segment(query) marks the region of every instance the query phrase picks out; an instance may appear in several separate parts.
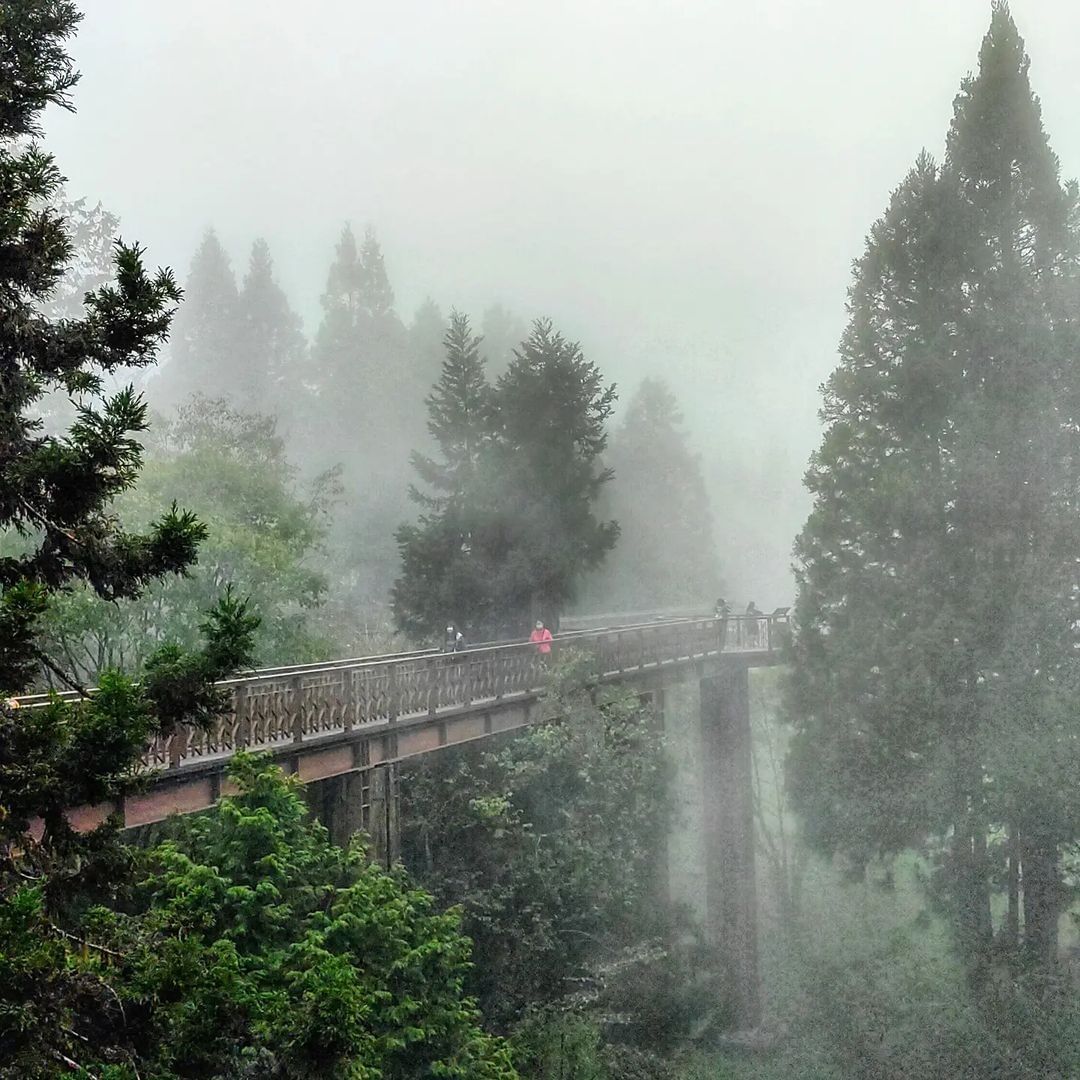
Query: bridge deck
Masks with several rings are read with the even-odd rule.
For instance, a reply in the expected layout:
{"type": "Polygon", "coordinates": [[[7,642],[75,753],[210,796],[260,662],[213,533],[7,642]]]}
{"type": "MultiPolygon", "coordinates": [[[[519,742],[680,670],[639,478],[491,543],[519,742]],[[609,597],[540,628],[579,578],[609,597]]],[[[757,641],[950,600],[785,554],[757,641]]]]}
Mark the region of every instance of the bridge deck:
{"type": "MultiPolygon", "coordinates": [[[[528,723],[527,704],[542,693],[552,661],[570,651],[587,656],[598,678],[617,680],[710,658],[731,657],[752,666],[774,663],[787,624],[785,615],[756,617],[684,618],[559,635],[547,656],[530,643],[491,645],[449,654],[425,651],[255,671],[219,684],[231,694],[231,708],[207,729],[186,726],[148,745],[142,764],[154,773],[154,787],[189,787],[200,778],[211,778],[189,797],[156,798],[154,792],[128,801],[128,824],[157,820],[170,811],[197,809],[216,799],[225,762],[240,748],[264,750],[291,761],[305,779],[314,779],[407,756],[528,723]]],[[[89,828],[115,808],[84,808],[89,817],[81,826],[89,828]]],[[[40,695],[19,700],[26,707],[42,706],[50,697],[40,695]]]]}

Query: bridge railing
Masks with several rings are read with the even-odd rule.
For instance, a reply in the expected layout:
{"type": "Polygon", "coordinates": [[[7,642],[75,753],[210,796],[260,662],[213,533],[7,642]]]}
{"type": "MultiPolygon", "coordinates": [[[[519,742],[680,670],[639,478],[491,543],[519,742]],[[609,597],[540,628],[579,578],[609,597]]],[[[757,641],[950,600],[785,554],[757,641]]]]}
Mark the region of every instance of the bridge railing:
{"type": "Polygon", "coordinates": [[[153,740],[144,757],[145,767],[173,769],[225,756],[243,747],[277,749],[370,726],[439,715],[537,693],[543,686],[552,661],[564,650],[579,650],[592,657],[599,675],[611,676],[724,653],[772,653],[786,627],[786,615],[690,619],[572,634],[552,641],[552,652],[544,655],[530,642],[482,647],[449,654],[426,653],[406,654],[351,664],[329,663],[322,667],[276,670],[228,680],[220,685],[232,693],[232,709],[206,729],[183,726],[170,736],[153,740]]]}
{"type": "MultiPolygon", "coordinates": [[[[254,671],[218,684],[231,694],[231,709],[205,729],[184,725],[170,736],[154,738],[143,755],[144,768],[171,770],[228,756],[240,748],[277,749],[380,724],[431,717],[537,693],[544,686],[550,666],[562,651],[574,650],[590,655],[600,676],[612,676],[724,653],[755,654],[775,652],[787,628],[786,612],[767,616],[740,616],[676,619],[587,631],[576,631],[554,638],[551,653],[543,655],[532,642],[484,646],[448,654],[426,651],[254,671]]],[[[48,694],[19,699],[23,707],[39,707],[53,699],[48,694]]]]}

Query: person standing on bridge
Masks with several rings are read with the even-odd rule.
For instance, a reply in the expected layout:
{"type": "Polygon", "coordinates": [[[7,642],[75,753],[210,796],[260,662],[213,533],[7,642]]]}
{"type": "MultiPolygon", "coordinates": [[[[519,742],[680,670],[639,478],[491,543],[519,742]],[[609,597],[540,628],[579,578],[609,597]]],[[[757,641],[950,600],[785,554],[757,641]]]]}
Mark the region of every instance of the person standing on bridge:
{"type": "Polygon", "coordinates": [[[465,646],[465,641],[463,633],[452,623],[446,627],[442,649],[443,653],[449,653],[461,651],[465,646]]]}
{"type": "Polygon", "coordinates": [[[551,651],[551,643],[553,639],[551,632],[545,626],[542,620],[537,620],[535,626],[530,636],[530,642],[536,644],[538,653],[543,657],[547,657],[551,651]]]}
{"type": "Polygon", "coordinates": [[[725,646],[728,632],[728,623],[730,612],[730,607],[726,599],[721,597],[717,599],[714,609],[714,617],[719,621],[718,634],[721,649],[725,646]]]}
{"type": "Polygon", "coordinates": [[[762,628],[760,620],[764,615],[757,607],[756,603],[752,599],[748,604],[745,612],[746,624],[747,647],[759,648],[761,644],[761,636],[762,628]]]}

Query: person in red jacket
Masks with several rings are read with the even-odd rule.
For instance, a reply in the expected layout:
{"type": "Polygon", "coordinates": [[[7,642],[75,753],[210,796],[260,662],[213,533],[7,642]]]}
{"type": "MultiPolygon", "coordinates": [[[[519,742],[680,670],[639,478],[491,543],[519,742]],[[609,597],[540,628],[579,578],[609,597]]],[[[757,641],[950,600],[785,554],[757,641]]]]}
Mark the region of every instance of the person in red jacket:
{"type": "Polygon", "coordinates": [[[530,642],[536,644],[538,652],[544,656],[550,654],[551,648],[552,634],[544,625],[543,620],[537,620],[535,627],[530,636],[530,642]]]}

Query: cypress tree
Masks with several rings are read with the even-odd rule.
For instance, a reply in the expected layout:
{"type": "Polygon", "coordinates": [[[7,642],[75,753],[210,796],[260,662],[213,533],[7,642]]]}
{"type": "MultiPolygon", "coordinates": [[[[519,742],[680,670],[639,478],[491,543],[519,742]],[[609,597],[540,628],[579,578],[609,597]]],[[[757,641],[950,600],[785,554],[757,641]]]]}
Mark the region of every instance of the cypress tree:
{"type": "Polygon", "coordinates": [[[206,647],[192,654],[169,646],[155,653],[138,683],[108,672],[94,697],[32,709],[16,707],[8,697],[26,690],[43,664],[69,687],[73,678],[43,653],[38,630],[51,597],[72,584],[87,583],[105,602],[137,597],[148,583],[191,566],[205,529],[174,504],[143,533],[124,532],[111,511],[111,499],[135,482],[141,463],[140,434],[146,427],[146,406],[129,387],[106,396],[102,379],[125,365],[147,367],[164,339],[180,293],[169,271],[146,272],[138,246],[115,245],[115,279],[87,295],[80,318],[49,319],[42,310],[63,275],[73,249],[64,218],[51,206],[61,178],[53,159],[31,140],[40,134],[39,115],[49,103],[70,108],[69,93],[78,79],[63,46],[81,18],[68,0],[7,0],[0,12],[0,446],[0,532],[22,539],[0,557],[0,1075],[40,1077],[79,1072],[79,1059],[105,1060],[119,1024],[116,993],[110,993],[98,966],[91,905],[113,898],[126,879],[127,857],[116,842],[116,821],[80,834],[68,822],[71,809],[119,801],[139,784],[138,761],[149,737],[167,734],[180,720],[208,721],[224,707],[211,683],[247,661],[254,624],[241,605],[228,598],[206,619],[206,647]],[[74,420],[66,432],[45,434],[35,412],[44,394],[60,391],[79,399],[74,420]]]}
{"type": "MultiPolygon", "coordinates": [[[[924,154],[897,191],[856,266],[839,366],[825,388],[825,437],[807,476],[815,506],[797,545],[799,590],[791,702],[798,727],[791,778],[813,839],[828,849],[844,851],[856,864],[933,840],[940,853],[940,883],[973,977],[980,983],[993,933],[990,896],[995,880],[1023,880],[1025,944],[1035,962],[1053,961],[1060,899],[1057,848],[1080,833],[1080,806],[1072,793],[1080,756],[1074,737],[1078,600],[1074,547],[1078,529],[1077,326],[1077,186],[1062,185],[1028,78],[1028,58],[1006,4],[996,3],[977,70],[961,87],[941,167],[924,154]]],[[[1007,942],[1018,926],[1015,887],[1001,934],[1007,942]]]]}
{"type": "Polygon", "coordinates": [[[238,300],[238,349],[234,405],[255,413],[281,415],[295,408],[297,396],[301,389],[301,378],[306,347],[300,319],[292,309],[283,290],[275,278],[272,258],[267,241],[260,239],[253,244],[248,268],[238,300]]]}
{"type": "Polygon", "coordinates": [[[606,424],[617,396],[614,384],[605,387],[600,369],[583,356],[580,346],[554,330],[550,320],[537,320],[495,388],[498,417],[497,463],[503,526],[502,544],[507,554],[495,584],[501,610],[522,629],[538,617],[557,628],[560,613],[573,598],[580,575],[598,566],[617,541],[619,529],[614,521],[600,521],[596,514],[597,498],[614,473],[600,462],[608,439],[606,424]]]}
{"type": "MultiPolygon", "coordinates": [[[[688,448],[683,418],[675,396],[661,379],[646,378],[631,400],[624,419],[613,435],[607,460],[615,473],[603,500],[602,510],[620,523],[620,542],[588,586],[592,605],[615,605],[621,610],[642,610],[683,604],[709,608],[720,590],[716,542],[711,511],[698,458],[688,448]]],[[[614,610],[610,606],[593,610],[614,610]]]]}
{"type": "Polygon", "coordinates": [[[210,386],[216,395],[235,399],[246,390],[239,364],[240,325],[238,314],[238,290],[229,259],[215,232],[211,228],[205,234],[193,258],[185,289],[185,302],[175,321],[170,338],[168,361],[152,384],[155,400],[174,408],[196,393],[205,393],[210,386]]]}

